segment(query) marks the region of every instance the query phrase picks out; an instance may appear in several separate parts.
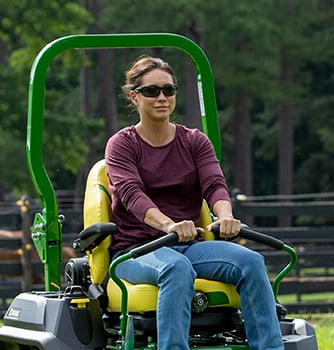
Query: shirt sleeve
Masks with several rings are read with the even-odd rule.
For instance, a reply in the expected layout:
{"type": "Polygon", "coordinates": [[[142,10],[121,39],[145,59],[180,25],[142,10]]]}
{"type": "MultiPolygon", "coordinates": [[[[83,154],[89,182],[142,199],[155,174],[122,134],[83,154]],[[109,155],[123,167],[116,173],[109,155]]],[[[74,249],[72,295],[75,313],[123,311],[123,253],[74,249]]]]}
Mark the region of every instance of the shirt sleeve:
{"type": "Polygon", "coordinates": [[[216,156],[212,143],[205,134],[198,130],[194,130],[192,135],[193,153],[196,164],[203,197],[205,198],[211,208],[213,208],[214,204],[219,200],[224,200],[231,201],[227,184],[222,170],[216,156]]]}
{"type": "Polygon", "coordinates": [[[112,136],[107,143],[105,153],[105,158],[107,170],[107,174],[110,182],[111,191],[117,199],[119,199],[128,212],[132,213],[139,221],[143,222],[146,213],[149,208],[158,208],[145,193],[144,186],[139,173],[137,165],[138,151],[138,145],[134,137],[131,133],[124,130],[112,136]]]}

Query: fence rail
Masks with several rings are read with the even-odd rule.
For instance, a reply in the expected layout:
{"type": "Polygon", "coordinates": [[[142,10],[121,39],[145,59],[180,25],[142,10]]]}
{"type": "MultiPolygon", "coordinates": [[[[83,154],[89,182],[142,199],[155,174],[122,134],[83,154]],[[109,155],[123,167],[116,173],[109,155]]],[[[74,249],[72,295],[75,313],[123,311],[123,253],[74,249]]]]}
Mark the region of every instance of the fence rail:
{"type": "MultiPolygon", "coordinates": [[[[334,312],[334,193],[302,195],[249,197],[236,192],[233,199],[234,215],[244,221],[249,220],[254,229],[275,236],[293,247],[298,252],[298,261],[295,269],[282,282],[280,289],[280,295],[291,295],[294,300],[287,305],[289,312],[334,312]],[[322,225],[298,226],[298,221],[305,221],[305,217],[307,222],[315,221],[324,223],[322,225]],[[287,227],[278,225],[280,218],[287,218],[292,225],[287,227]],[[273,226],[262,226],[263,222],[268,224],[268,218],[273,218],[273,226]]],[[[276,273],[287,258],[283,252],[277,252],[249,243],[250,247],[259,250],[264,256],[270,273],[276,273]]]]}
{"type": "MultiPolygon", "coordinates": [[[[36,203],[25,198],[22,198],[15,203],[5,206],[4,203],[0,203],[0,318],[9,306],[10,299],[14,297],[23,291],[38,290],[44,290],[44,266],[40,261],[31,239],[31,230],[32,220],[35,213],[40,211],[40,207],[36,203]]],[[[59,212],[65,214],[65,221],[63,225],[63,234],[62,238],[63,254],[63,261],[60,266],[62,273],[68,258],[74,256],[75,254],[72,248],[72,242],[76,238],[78,233],[82,228],[82,211],[74,208],[81,200],[77,200],[71,207],[68,200],[60,200],[61,205],[59,212]]]]}

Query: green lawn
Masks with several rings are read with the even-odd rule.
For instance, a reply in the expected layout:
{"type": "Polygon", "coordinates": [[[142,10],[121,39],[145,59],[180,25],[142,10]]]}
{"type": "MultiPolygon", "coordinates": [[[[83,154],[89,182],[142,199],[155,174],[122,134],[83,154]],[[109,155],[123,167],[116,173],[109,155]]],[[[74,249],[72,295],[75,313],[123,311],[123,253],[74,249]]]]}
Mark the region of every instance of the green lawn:
{"type": "MultiPolygon", "coordinates": [[[[316,302],[314,301],[322,302],[326,301],[327,302],[333,302],[334,300],[334,292],[321,292],[323,293],[318,293],[306,294],[302,295],[302,301],[305,302],[309,301],[316,302]]],[[[295,294],[291,294],[287,295],[283,294],[278,296],[279,302],[283,304],[288,306],[289,303],[292,303],[297,302],[297,295],[295,294]]]]}
{"type": "MultiPolygon", "coordinates": [[[[315,328],[317,337],[318,345],[318,350],[334,350],[334,313],[330,313],[326,314],[300,314],[294,315],[288,314],[289,317],[293,317],[305,319],[311,323],[315,328]]],[[[334,292],[325,292],[327,293],[310,294],[306,294],[302,296],[302,301],[305,302],[310,301],[329,302],[334,300],[334,292]]],[[[289,311],[289,303],[297,302],[297,295],[279,295],[279,302],[287,306],[289,311]]]]}
{"type": "Polygon", "coordinates": [[[310,323],[314,325],[316,332],[318,343],[318,350],[334,350],[334,314],[313,314],[311,315],[295,315],[291,316],[305,319],[309,321],[310,323]]]}

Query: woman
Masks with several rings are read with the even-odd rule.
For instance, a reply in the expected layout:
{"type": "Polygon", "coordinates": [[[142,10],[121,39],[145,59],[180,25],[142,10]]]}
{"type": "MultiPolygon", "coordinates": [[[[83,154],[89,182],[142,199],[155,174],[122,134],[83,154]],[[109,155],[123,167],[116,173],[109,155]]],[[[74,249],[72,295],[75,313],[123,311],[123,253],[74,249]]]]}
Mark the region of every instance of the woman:
{"type": "Polygon", "coordinates": [[[198,130],[172,123],[169,119],[175,108],[177,87],[175,73],[167,63],[158,58],[140,57],[127,72],[123,92],[137,110],[140,118],[139,122],[118,132],[108,140],[105,156],[112,197],[113,220],[120,229],[113,239],[112,254],[117,255],[121,251],[135,244],[142,243],[174,231],[179,235],[179,243],[171,247],[165,247],[134,260],[127,261],[119,265],[117,271],[118,276],[132,283],[148,283],[160,286],[157,309],[158,350],[189,349],[188,341],[191,313],[191,302],[194,291],[193,282],[195,277],[217,280],[235,285],[240,297],[249,349],[265,350],[284,349],[275,308],[275,302],[262,257],[258,254],[234,243],[223,241],[202,241],[196,237],[195,224],[199,218],[204,197],[218,220],[214,223],[220,225],[220,235],[224,240],[234,236],[240,231],[240,221],[234,218],[227,186],[212,145],[208,138],[198,130]]]}

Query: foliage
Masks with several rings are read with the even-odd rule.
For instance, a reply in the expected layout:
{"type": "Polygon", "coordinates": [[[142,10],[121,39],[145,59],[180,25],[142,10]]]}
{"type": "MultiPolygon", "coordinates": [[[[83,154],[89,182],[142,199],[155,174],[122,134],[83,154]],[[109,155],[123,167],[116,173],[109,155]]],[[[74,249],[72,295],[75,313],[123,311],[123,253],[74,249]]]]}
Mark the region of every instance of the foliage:
{"type": "MultiPolygon", "coordinates": [[[[213,69],[222,134],[224,171],[233,188],[233,151],[240,141],[234,139],[232,117],[240,88],[247,88],[250,95],[251,137],[252,144],[254,194],[268,194],[277,192],[278,172],[279,109],[283,102],[291,101],[294,107],[294,189],[295,193],[334,191],[334,174],[332,162],[334,143],[332,136],[334,125],[332,120],[334,84],[333,79],[333,58],[334,54],[332,4],[330,0],[301,3],[292,0],[276,1],[258,0],[250,2],[246,0],[235,1],[229,0],[213,1],[187,0],[154,2],[143,0],[139,3],[128,0],[108,0],[85,1],[86,8],[82,7],[82,1],[51,0],[43,3],[37,0],[12,0],[10,3],[0,0],[0,10],[3,15],[0,24],[0,114],[0,149],[3,155],[0,161],[2,187],[12,193],[31,192],[31,184],[24,163],[24,148],[26,128],[27,92],[29,70],[35,56],[45,44],[60,36],[86,32],[126,33],[133,32],[172,32],[186,35],[200,44],[207,54],[213,69]],[[281,86],[282,58],[293,76],[292,84],[281,86]]],[[[96,54],[72,50],[59,56],[49,69],[47,80],[45,138],[45,158],[52,180],[58,188],[73,188],[87,156],[92,150],[87,143],[87,136],[97,152],[96,157],[100,159],[107,136],[104,130],[108,115],[98,107],[100,90],[96,64],[98,59],[96,54]],[[93,77],[90,84],[94,118],[87,118],[81,107],[80,94],[80,69],[84,66],[88,67],[93,77]]],[[[110,69],[117,96],[127,64],[141,53],[162,54],[176,69],[180,86],[186,85],[185,60],[171,49],[155,48],[151,50],[115,50],[110,69]]],[[[177,121],[188,122],[184,117],[185,95],[181,88],[178,97],[177,121]]],[[[130,122],[122,103],[115,103],[120,128],[130,122]]]]}
{"type": "MultiPolygon", "coordinates": [[[[22,167],[25,162],[24,147],[26,128],[27,102],[27,90],[29,71],[32,63],[39,50],[48,42],[59,36],[83,32],[90,21],[90,15],[79,5],[78,1],[50,1],[46,2],[21,0],[9,2],[0,1],[0,7],[2,11],[2,20],[0,24],[0,39],[4,47],[4,58],[0,68],[0,78],[2,82],[0,89],[0,111],[2,116],[1,121],[1,132],[3,144],[1,148],[3,155],[8,155],[0,159],[1,175],[1,181],[6,189],[14,193],[19,194],[23,192],[32,193],[31,186],[26,166],[22,167]],[[11,156],[14,152],[16,156],[11,156]],[[9,150],[8,145],[11,145],[9,150]]],[[[66,54],[61,60],[67,69],[66,80],[70,77],[71,70],[78,72],[78,60],[64,59],[70,55],[66,54]]],[[[53,150],[54,160],[64,155],[62,147],[55,148],[50,145],[53,150]]],[[[53,73],[52,83],[56,82],[56,77],[65,73],[61,71],[53,73]]],[[[58,100],[66,90],[62,87],[58,92],[58,100]]],[[[77,91],[78,80],[73,86],[77,91]]],[[[53,133],[62,133],[54,128],[53,133]]],[[[57,87],[53,86],[54,92],[57,87]]]]}

